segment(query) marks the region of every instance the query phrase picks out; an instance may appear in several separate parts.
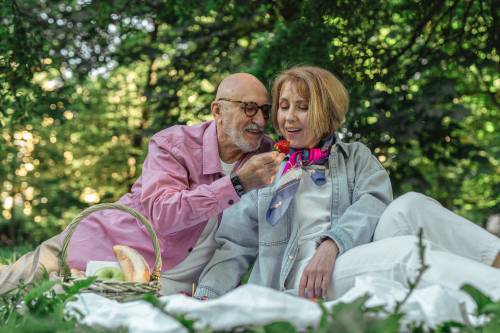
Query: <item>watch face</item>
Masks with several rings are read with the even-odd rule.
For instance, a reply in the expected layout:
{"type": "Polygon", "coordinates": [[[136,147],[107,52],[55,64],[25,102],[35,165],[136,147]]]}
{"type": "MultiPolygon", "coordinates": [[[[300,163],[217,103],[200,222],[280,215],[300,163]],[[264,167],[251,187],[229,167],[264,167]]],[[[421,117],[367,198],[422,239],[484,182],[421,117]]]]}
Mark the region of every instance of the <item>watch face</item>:
{"type": "Polygon", "coordinates": [[[231,177],[231,181],[234,188],[237,193],[240,197],[245,193],[244,188],[240,181],[239,177],[236,175],[235,175],[231,177]]]}

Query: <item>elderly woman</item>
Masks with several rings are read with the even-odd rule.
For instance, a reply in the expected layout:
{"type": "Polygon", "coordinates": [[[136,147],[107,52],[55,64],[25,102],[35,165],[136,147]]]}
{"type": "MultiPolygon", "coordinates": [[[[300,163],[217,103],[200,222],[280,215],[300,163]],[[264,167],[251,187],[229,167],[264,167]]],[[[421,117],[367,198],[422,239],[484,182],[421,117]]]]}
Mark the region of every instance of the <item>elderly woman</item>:
{"type": "Polygon", "coordinates": [[[429,198],[416,194],[407,195],[389,206],[392,200],[391,184],[387,173],[367,147],[360,143],[343,143],[336,134],[348,109],[348,93],[339,80],[331,73],[321,68],[303,66],[289,69],[278,75],[273,85],[273,99],[272,118],[274,126],[290,144],[291,150],[271,186],[247,193],[238,204],[226,210],[216,236],[219,247],[201,275],[195,296],[212,298],[222,295],[238,285],[243,274],[254,265],[248,282],[307,297],[322,297],[328,300],[338,298],[354,285],[354,277],[364,274],[372,274],[396,280],[404,284],[414,275],[419,263],[419,256],[414,233],[420,225],[436,237],[427,242],[426,259],[431,268],[423,275],[423,283],[435,283],[456,289],[466,282],[473,283],[482,289],[500,294],[500,271],[490,266],[500,250],[500,240],[468,221],[464,221],[429,198]],[[426,205],[436,218],[444,219],[449,229],[453,222],[459,232],[433,226],[439,221],[424,222],[419,212],[426,205]],[[416,200],[420,206],[413,210],[411,202],[416,200]],[[376,227],[384,213],[383,221],[376,227]],[[466,242],[465,249],[459,249],[466,242]]]}

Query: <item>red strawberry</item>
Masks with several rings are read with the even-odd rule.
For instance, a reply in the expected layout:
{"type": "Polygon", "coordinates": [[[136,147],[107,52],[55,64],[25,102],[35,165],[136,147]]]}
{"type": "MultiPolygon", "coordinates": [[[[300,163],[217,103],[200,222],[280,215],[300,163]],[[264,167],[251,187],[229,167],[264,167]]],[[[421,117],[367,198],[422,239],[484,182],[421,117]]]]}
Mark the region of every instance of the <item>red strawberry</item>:
{"type": "Polygon", "coordinates": [[[288,154],[290,150],[290,144],[287,140],[283,139],[275,143],[274,148],[276,150],[284,154],[288,154]]]}

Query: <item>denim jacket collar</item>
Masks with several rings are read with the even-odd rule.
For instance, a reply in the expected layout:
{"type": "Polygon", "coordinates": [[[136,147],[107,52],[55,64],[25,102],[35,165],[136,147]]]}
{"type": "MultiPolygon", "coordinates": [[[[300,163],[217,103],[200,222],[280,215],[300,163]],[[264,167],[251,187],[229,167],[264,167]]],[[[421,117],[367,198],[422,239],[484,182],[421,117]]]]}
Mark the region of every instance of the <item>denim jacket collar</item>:
{"type": "Polygon", "coordinates": [[[344,154],[345,158],[348,158],[349,156],[349,151],[347,147],[346,143],[342,142],[342,141],[338,133],[336,131],[335,134],[335,139],[336,139],[334,147],[335,145],[339,146],[343,154],[344,154]]]}

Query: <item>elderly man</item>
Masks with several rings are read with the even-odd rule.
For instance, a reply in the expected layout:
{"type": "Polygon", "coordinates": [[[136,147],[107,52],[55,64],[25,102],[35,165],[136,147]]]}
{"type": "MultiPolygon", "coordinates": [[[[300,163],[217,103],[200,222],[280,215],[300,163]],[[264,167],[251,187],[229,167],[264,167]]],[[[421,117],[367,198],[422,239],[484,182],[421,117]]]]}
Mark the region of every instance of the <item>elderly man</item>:
{"type": "MultiPolygon", "coordinates": [[[[270,151],[271,141],[263,135],[264,127],[270,111],[267,90],[259,80],[250,74],[238,73],[226,77],[219,85],[215,99],[211,104],[211,111],[215,120],[193,126],[175,126],[156,133],[150,141],[148,154],[144,162],[142,174],[133,186],[131,192],[123,196],[118,203],[131,207],[146,216],[152,223],[159,239],[163,264],[161,278],[163,295],[191,290],[192,282],[197,282],[199,275],[215,250],[216,244],[213,237],[223,210],[239,201],[241,195],[248,191],[270,185],[285,155],[270,151]]],[[[150,238],[143,226],[127,213],[113,210],[95,212],[80,223],[70,241],[68,259],[70,267],[85,270],[88,260],[115,260],[112,250],[112,245],[121,244],[131,246],[140,252],[152,268],[154,260],[154,254],[150,238]]],[[[21,278],[28,282],[40,276],[44,269],[50,272],[59,270],[58,256],[65,232],[42,243],[35,251],[27,254],[0,273],[0,294],[13,289],[21,278]]]]}

